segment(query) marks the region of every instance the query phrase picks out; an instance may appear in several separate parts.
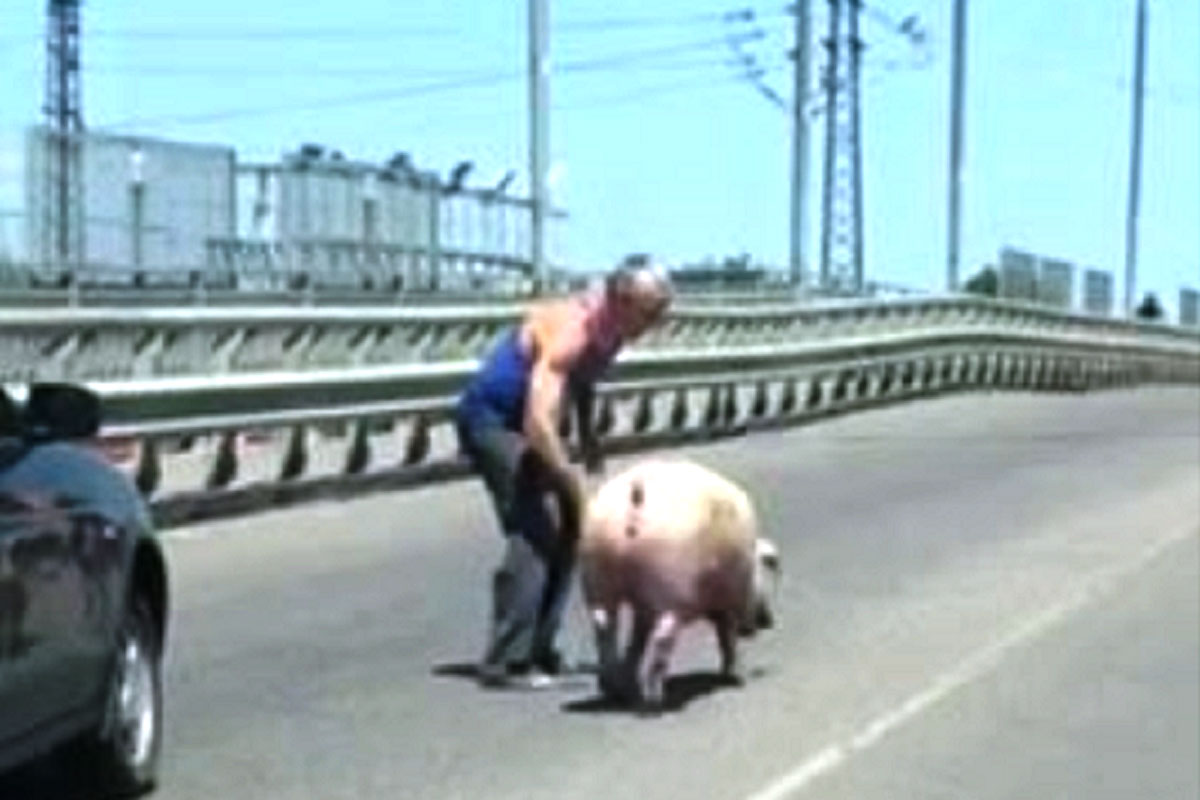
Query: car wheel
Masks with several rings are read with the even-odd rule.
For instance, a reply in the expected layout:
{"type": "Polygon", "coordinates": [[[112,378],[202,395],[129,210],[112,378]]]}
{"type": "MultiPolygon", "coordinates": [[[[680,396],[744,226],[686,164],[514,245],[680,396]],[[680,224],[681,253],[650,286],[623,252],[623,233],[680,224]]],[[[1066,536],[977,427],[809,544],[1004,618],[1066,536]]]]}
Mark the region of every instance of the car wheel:
{"type": "Polygon", "coordinates": [[[114,664],[107,693],[106,720],[81,742],[84,758],[93,779],[106,795],[124,796],[142,794],[152,789],[156,783],[162,736],[161,658],[150,612],[142,599],[135,596],[119,631],[114,664]]]}

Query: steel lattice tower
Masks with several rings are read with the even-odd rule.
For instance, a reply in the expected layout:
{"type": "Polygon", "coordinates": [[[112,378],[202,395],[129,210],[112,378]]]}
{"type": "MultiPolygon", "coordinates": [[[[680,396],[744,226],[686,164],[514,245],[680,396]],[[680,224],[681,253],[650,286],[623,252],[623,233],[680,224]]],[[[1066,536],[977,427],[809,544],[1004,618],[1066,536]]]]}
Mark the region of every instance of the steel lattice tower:
{"type": "Polygon", "coordinates": [[[862,0],[830,0],[829,34],[824,41],[828,56],[823,78],[827,97],[824,163],[821,281],[823,288],[857,292],[863,290],[863,258],[861,152],[859,99],[859,66],[863,45],[858,29],[862,0]]]}
{"type": "Polygon", "coordinates": [[[82,135],[83,131],[80,65],[80,0],[48,0],[46,79],[43,110],[46,128],[44,180],[45,184],[41,249],[43,258],[64,268],[81,264],[85,249],[84,232],[82,154],[82,135]]]}

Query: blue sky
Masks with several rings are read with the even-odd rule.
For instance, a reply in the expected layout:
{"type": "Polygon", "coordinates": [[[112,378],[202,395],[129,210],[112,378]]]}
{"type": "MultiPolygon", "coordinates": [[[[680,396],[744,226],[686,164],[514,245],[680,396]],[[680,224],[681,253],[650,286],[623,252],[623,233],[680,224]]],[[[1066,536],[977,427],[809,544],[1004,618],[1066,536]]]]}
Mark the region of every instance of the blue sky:
{"type": "MultiPolygon", "coordinates": [[[[85,118],[89,126],[236,146],[243,159],[272,159],[303,141],[325,142],[356,158],[379,159],[406,149],[423,165],[448,170],[461,158],[474,159],[481,180],[526,167],[526,0],[347,0],[338,4],[178,0],[150,5],[127,0],[84,3],[85,118]]],[[[716,0],[579,0],[551,4],[553,60],[551,154],[558,173],[554,196],[572,215],[564,240],[569,258],[584,267],[602,267],[630,250],[648,250],[674,261],[746,252],[770,264],[787,264],[790,131],[788,116],[761,95],[730,66],[721,13],[748,5],[716,0]]],[[[1133,39],[1134,0],[1061,0],[1055,3],[986,1],[970,3],[962,267],[965,277],[1008,244],[1114,272],[1118,304],[1122,293],[1133,39]]],[[[908,44],[870,16],[862,22],[868,44],[863,93],[866,271],[869,278],[930,289],[945,285],[951,0],[875,0],[872,6],[896,19],[916,13],[929,33],[929,62],[921,68],[908,44]]],[[[1193,0],[1154,0],[1150,5],[1139,288],[1159,291],[1172,309],[1180,285],[1200,285],[1200,5],[1193,0]]],[[[39,113],[45,0],[7,2],[0,37],[0,206],[11,206],[19,190],[19,131],[39,113]]],[[[747,47],[768,71],[763,80],[790,99],[791,18],[780,4],[755,4],[764,36],[747,47]]],[[[819,252],[822,123],[813,125],[808,252],[814,266],[819,252]]],[[[814,25],[823,32],[827,3],[813,0],[814,25]]]]}

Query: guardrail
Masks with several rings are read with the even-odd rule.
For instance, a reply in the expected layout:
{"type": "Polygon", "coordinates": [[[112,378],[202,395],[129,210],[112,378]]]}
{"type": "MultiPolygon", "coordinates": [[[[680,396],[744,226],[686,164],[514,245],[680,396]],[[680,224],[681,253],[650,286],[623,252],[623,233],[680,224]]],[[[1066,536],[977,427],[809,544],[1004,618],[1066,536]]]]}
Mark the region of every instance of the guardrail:
{"type": "MultiPolygon", "coordinates": [[[[66,380],[87,381],[325,369],[341,370],[378,365],[441,363],[480,357],[498,332],[517,318],[525,304],[512,303],[449,307],[139,308],[6,309],[0,312],[0,381],[66,380]]],[[[686,296],[674,308],[667,323],[638,343],[637,352],[722,349],[751,345],[785,345],[962,326],[1046,333],[1076,333],[1115,342],[1200,342],[1200,330],[1064,313],[1050,308],[993,301],[975,297],[940,297],[729,305],[708,304],[686,296]]]]}
{"type": "MultiPolygon", "coordinates": [[[[337,287],[322,287],[310,289],[261,289],[197,288],[182,286],[150,287],[141,289],[113,286],[78,288],[13,288],[0,285],[0,308],[137,307],[226,307],[235,308],[258,307],[417,306],[475,305],[501,303],[532,299],[532,291],[522,288],[443,288],[436,290],[418,288],[369,290],[337,287]]],[[[797,293],[788,287],[771,286],[758,290],[735,291],[682,288],[681,293],[700,302],[779,302],[792,298],[797,293]]],[[[569,287],[555,287],[543,294],[551,296],[567,293],[569,287]]]]}
{"type": "MultiPolygon", "coordinates": [[[[462,477],[468,469],[457,453],[450,417],[454,397],[475,363],[472,359],[331,371],[301,371],[91,383],[106,405],[105,446],[124,463],[164,527],[307,501],[462,477]]],[[[864,325],[852,335],[787,345],[746,345],[709,349],[649,349],[626,354],[600,392],[597,424],[608,452],[681,444],[813,421],[837,414],[956,391],[1002,390],[1075,391],[1157,382],[1200,384],[1200,339],[1165,336],[1100,336],[1087,332],[989,324],[957,313],[941,327],[880,332],[864,325]]]]}
{"type": "MultiPolygon", "coordinates": [[[[270,288],[230,288],[226,286],[151,285],[140,288],[126,285],[109,285],[58,287],[27,287],[0,284],[0,308],[129,307],[261,307],[414,306],[481,305],[526,300],[533,298],[531,290],[518,284],[499,286],[492,284],[471,288],[442,287],[436,290],[421,287],[365,289],[346,286],[312,286],[302,289],[270,288]]],[[[855,295],[807,286],[798,289],[782,281],[741,288],[682,284],[676,290],[689,301],[699,304],[752,304],[855,295]]],[[[868,282],[858,296],[869,297],[901,295],[928,296],[928,291],[879,282],[868,282]]],[[[550,295],[562,294],[600,279],[600,274],[572,274],[570,282],[559,281],[544,293],[550,295]]]]}

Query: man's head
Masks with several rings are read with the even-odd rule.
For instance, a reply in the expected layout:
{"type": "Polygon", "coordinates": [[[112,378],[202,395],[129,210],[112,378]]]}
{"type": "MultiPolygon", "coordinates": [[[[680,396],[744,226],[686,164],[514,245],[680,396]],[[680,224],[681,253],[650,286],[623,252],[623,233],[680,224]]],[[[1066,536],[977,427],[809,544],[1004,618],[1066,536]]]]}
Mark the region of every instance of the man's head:
{"type": "Polygon", "coordinates": [[[632,256],[626,258],[606,279],[606,291],[607,301],[623,337],[629,340],[636,339],[664,318],[672,300],[672,292],[669,279],[664,269],[654,264],[645,256],[632,256]]]}

